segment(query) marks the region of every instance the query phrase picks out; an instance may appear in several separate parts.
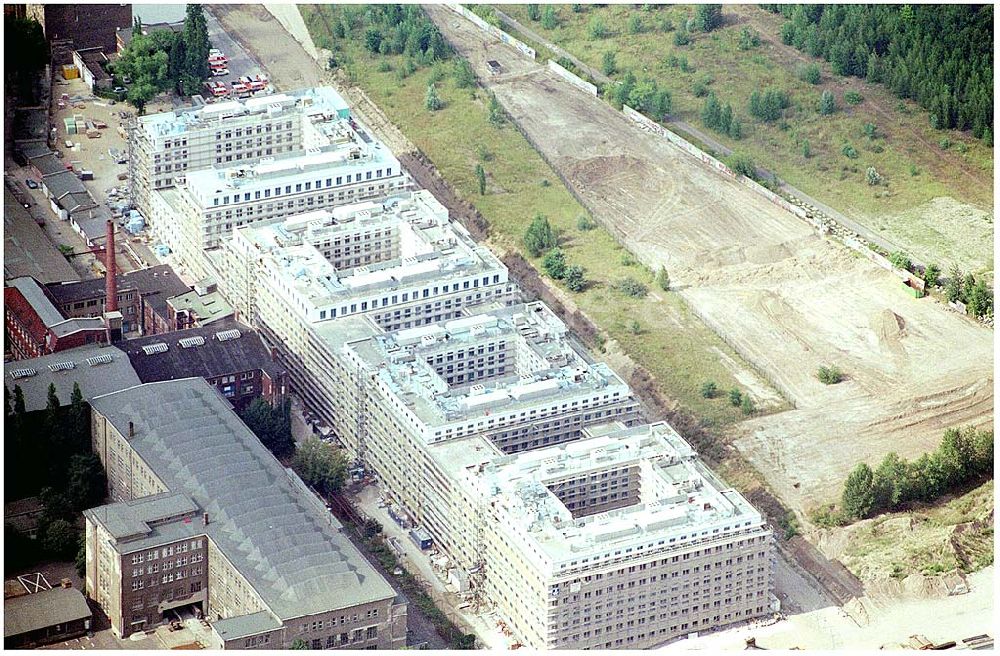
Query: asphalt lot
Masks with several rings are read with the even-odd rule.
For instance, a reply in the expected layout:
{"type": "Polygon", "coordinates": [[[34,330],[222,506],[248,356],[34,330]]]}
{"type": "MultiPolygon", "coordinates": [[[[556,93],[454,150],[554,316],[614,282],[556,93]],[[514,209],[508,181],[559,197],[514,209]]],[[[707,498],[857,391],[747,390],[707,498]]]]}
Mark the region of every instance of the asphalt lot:
{"type": "Polygon", "coordinates": [[[262,70],[257,61],[224,30],[218,20],[210,11],[206,10],[205,15],[209,38],[211,46],[221,51],[228,59],[228,68],[230,72],[227,76],[211,77],[211,81],[221,81],[231,88],[231,83],[243,75],[252,77],[263,74],[262,70]]]}

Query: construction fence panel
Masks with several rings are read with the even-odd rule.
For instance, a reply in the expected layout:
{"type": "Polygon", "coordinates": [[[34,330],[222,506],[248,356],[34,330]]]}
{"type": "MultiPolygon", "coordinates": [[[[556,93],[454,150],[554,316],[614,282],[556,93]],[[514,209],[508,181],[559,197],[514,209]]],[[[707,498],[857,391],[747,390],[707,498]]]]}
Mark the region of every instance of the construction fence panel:
{"type": "Polygon", "coordinates": [[[554,61],[550,59],[548,65],[549,70],[578,88],[591,95],[596,97],[598,94],[598,90],[597,86],[584,80],[554,61]]]}
{"type": "Polygon", "coordinates": [[[444,6],[464,17],[485,32],[499,39],[505,44],[513,46],[523,54],[533,60],[536,58],[536,51],[532,48],[512,36],[506,32],[488,23],[478,15],[459,4],[448,3],[444,6]]]}

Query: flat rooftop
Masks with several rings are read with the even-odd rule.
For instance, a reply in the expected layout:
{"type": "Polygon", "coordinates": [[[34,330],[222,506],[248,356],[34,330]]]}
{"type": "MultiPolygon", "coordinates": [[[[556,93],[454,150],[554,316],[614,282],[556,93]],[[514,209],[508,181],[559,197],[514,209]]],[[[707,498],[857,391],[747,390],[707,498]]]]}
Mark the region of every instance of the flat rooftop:
{"type": "Polygon", "coordinates": [[[527,551],[539,554],[556,570],[618,558],[628,548],[635,552],[681,546],[687,542],[726,535],[764,524],[763,518],[740,494],[720,481],[700,460],[690,445],[665,422],[628,428],[614,424],[586,430],[586,439],[494,459],[468,480],[489,500],[513,535],[533,547],[527,551]],[[583,484],[600,479],[601,473],[628,468],[640,478],[638,503],[583,517],[575,517],[549,486],[573,480],[583,484]]]}
{"type": "Polygon", "coordinates": [[[125,436],[132,421],[135,430],[129,444],[165,484],[170,493],[91,509],[85,513],[121,539],[116,548],[127,554],[183,537],[207,534],[255,590],[272,613],[285,620],[395,597],[394,591],[343,534],[339,523],[291,470],[285,470],[232,410],[227,401],[200,377],[146,384],[93,399],[91,406],[125,436]],[[207,527],[201,520],[201,511],[209,515],[207,527]],[[188,512],[197,507],[193,520],[188,512]]]}
{"type": "Polygon", "coordinates": [[[345,349],[351,357],[375,373],[376,380],[395,396],[428,427],[438,427],[449,423],[513,412],[528,412],[535,407],[543,409],[602,390],[623,400],[630,395],[626,384],[607,364],[591,362],[580,345],[569,338],[567,328],[544,303],[538,302],[504,308],[457,319],[369,337],[346,345],[345,349]],[[483,346],[507,342],[507,373],[470,384],[449,384],[431,363],[436,355],[483,346]]]}
{"type": "Polygon", "coordinates": [[[234,117],[256,114],[293,114],[320,117],[324,115],[346,119],[348,110],[347,102],[331,87],[316,87],[242,100],[237,100],[149,115],[139,118],[139,127],[152,136],[181,136],[190,131],[202,129],[214,129],[225,125],[225,121],[234,117]]]}
{"type": "Polygon", "coordinates": [[[195,289],[191,291],[166,299],[167,304],[176,311],[185,311],[193,313],[201,324],[206,325],[234,316],[234,310],[219,291],[215,291],[200,295],[195,289]]]}

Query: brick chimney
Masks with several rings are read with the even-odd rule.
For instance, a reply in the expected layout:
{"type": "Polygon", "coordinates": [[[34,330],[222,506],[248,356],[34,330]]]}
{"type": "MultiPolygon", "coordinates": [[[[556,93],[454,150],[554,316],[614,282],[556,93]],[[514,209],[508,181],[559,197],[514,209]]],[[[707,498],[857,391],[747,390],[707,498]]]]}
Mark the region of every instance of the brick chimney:
{"type": "Polygon", "coordinates": [[[117,284],[117,275],[115,253],[114,222],[109,219],[106,223],[106,296],[105,312],[112,312],[118,311],[117,284]]]}

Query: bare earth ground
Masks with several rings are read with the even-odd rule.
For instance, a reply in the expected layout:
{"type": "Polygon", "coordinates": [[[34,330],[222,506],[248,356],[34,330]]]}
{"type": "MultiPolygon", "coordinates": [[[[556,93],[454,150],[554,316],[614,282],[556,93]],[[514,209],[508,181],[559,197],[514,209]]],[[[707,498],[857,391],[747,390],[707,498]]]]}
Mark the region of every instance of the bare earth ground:
{"type": "Polygon", "coordinates": [[[992,332],[928,301],[909,298],[896,278],[836,243],[818,236],[803,222],[665,142],[642,132],[605,103],[577,90],[505,46],[489,40],[471,24],[440,6],[427,9],[444,33],[470,61],[526,135],[591,208],[649,266],[665,265],[689,305],[747,360],[761,369],[798,409],[741,423],[736,432],[736,445],[791,507],[801,513],[821,502],[834,500],[849,469],[861,458],[875,464],[890,449],[910,458],[936,446],[946,426],[989,422],[992,415],[992,332]],[[837,386],[824,386],[814,377],[819,365],[838,365],[849,378],[837,386]],[[484,73],[487,58],[501,62],[503,73],[493,78],[484,73]]]}

